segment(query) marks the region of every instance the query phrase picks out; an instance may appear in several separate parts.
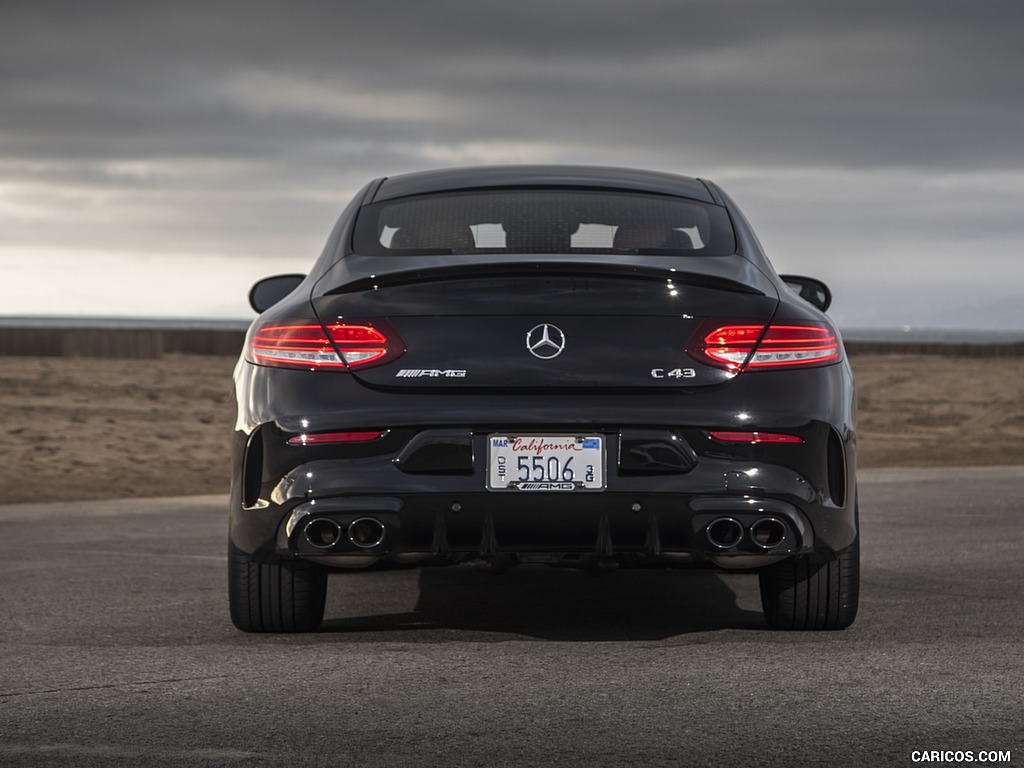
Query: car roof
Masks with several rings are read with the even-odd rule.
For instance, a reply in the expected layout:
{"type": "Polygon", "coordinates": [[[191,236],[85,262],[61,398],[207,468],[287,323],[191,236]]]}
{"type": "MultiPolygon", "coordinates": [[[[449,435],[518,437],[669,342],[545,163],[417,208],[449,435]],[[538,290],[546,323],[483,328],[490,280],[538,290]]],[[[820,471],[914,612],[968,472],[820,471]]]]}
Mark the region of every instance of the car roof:
{"type": "Polygon", "coordinates": [[[483,166],[452,168],[405,174],[383,179],[372,197],[372,202],[428,193],[460,190],[515,187],[559,187],[617,189],[675,195],[712,203],[716,202],[706,185],[698,179],[670,173],[624,168],[570,165],[510,165],[506,166],[483,166]]]}

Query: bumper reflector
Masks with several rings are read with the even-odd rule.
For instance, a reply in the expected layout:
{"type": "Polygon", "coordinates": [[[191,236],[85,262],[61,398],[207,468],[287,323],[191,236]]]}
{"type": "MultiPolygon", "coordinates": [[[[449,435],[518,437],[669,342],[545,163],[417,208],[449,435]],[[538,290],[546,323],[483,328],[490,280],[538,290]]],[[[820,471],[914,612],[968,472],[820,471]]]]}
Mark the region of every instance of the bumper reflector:
{"type": "Polygon", "coordinates": [[[765,443],[777,443],[800,444],[805,441],[798,436],[789,434],[751,431],[711,431],[711,437],[722,442],[742,442],[754,444],[765,443]]]}
{"type": "Polygon", "coordinates": [[[296,435],[288,440],[286,444],[299,446],[365,442],[376,440],[382,437],[384,433],[380,431],[349,431],[347,432],[340,432],[305,434],[296,435]]]}

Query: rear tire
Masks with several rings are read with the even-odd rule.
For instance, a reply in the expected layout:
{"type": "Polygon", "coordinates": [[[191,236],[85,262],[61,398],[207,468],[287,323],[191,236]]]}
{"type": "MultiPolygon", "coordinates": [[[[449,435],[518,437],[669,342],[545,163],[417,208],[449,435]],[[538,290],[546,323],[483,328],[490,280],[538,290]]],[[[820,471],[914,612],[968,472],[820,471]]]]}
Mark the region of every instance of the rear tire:
{"type": "Polygon", "coordinates": [[[856,618],[859,596],[859,536],[850,547],[838,553],[834,559],[822,562],[803,557],[793,558],[762,569],[759,573],[762,604],[766,621],[771,628],[785,630],[835,630],[848,628],[856,618]]]}
{"type": "Polygon", "coordinates": [[[313,631],[319,627],[323,618],[326,596],[327,568],[304,560],[282,560],[268,563],[256,561],[229,542],[228,586],[231,620],[238,629],[249,632],[270,632],[289,633],[313,631]]]}

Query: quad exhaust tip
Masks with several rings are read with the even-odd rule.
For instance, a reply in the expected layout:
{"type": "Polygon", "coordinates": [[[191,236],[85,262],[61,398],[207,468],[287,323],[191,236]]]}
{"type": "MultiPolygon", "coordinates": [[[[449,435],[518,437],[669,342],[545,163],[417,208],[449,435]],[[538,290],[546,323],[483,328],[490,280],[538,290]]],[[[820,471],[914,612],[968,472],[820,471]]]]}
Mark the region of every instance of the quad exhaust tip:
{"type": "MultiPolygon", "coordinates": [[[[368,549],[380,545],[384,540],[386,533],[386,527],[380,520],[370,517],[361,517],[352,521],[347,527],[345,534],[350,542],[359,548],[368,549]]],[[[318,549],[325,550],[331,549],[343,539],[342,525],[329,518],[317,518],[307,523],[304,529],[304,534],[309,544],[318,549]]]]}
{"type": "Polygon", "coordinates": [[[349,525],[347,531],[348,537],[352,544],[361,548],[373,548],[383,543],[386,535],[386,527],[380,520],[370,517],[363,517],[353,520],[349,525]]]}
{"type": "Polygon", "coordinates": [[[750,541],[757,547],[764,550],[772,550],[784,543],[788,534],[787,524],[778,518],[768,517],[758,519],[745,530],[743,524],[731,517],[721,517],[712,521],[705,530],[705,534],[711,545],[721,550],[728,550],[738,545],[742,540],[745,533],[749,534],[750,541]]]}
{"type": "Polygon", "coordinates": [[[721,517],[712,521],[706,528],[706,535],[709,542],[718,549],[727,550],[737,545],[743,537],[744,531],[743,525],[736,519],[728,517],[721,517]]]}
{"type": "Polygon", "coordinates": [[[304,533],[307,540],[312,546],[321,549],[328,549],[334,546],[341,538],[341,528],[339,524],[329,518],[319,518],[311,521],[304,527],[304,533]]]}
{"type": "Polygon", "coordinates": [[[787,528],[784,522],[776,518],[763,518],[753,523],[749,529],[750,538],[755,545],[767,551],[780,545],[785,540],[787,533],[787,528]]]}

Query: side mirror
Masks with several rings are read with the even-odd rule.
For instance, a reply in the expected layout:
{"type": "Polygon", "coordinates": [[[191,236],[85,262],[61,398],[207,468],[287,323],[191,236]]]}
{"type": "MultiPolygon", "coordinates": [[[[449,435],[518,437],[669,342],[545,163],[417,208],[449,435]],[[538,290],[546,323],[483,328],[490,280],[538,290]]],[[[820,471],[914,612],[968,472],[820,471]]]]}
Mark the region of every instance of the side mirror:
{"type": "Polygon", "coordinates": [[[789,289],[814,306],[825,312],[832,303],[832,293],[825,283],[815,278],[793,275],[779,275],[789,289]]]}
{"type": "Polygon", "coordinates": [[[248,298],[251,307],[258,313],[262,313],[287,296],[305,279],[305,275],[297,274],[288,274],[269,277],[260,280],[253,285],[249,293],[248,298]]]}

